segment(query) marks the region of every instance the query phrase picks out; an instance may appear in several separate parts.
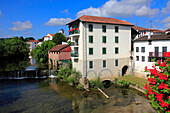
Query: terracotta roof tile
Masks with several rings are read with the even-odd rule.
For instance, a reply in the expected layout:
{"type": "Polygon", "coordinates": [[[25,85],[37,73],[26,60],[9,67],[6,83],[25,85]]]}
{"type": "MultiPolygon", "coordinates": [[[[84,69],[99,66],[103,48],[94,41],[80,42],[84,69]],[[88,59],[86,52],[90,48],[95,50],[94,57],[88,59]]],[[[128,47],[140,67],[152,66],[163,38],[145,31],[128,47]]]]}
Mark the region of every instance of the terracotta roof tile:
{"type": "Polygon", "coordinates": [[[48,33],[53,37],[55,34],[48,33]]]}
{"type": "Polygon", "coordinates": [[[92,22],[96,23],[100,23],[113,24],[124,25],[128,25],[132,26],[134,25],[130,23],[123,20],[116,19],[114,18],[102,17],[92,16],[84,15],[78,18],[78,19],[74,20],[69,23],[67,24],[69,24],[79,19],[82,21],[85,22],[91,22],[94,23],[92,22]]]}
{"type": "Polygon", "coordinates": [[[29,40],[31,41],[26,41],[29,42],[40,42],[36,40],[29,40]]]}
{"type": "Polygon", "coordinates": [[[133,29],[140,31],[143,31],[152,30],[150,29],[137,26],[132,26],[133,29]]]}
{"type": "Polygon", "coordinates": [[[144,36],[135,40],[134,41],[134,42],[138,41],[142,41],[155,40],[170,40],[170,36],[166,35],[167,34],[163,34],[161,35],[151,35],[151,37],[152,38],[148,39],[148,36],[144,36]]]}
{"type": "Polygon", "coordinates": [[[170,31],[170,28],[166,30],[166,31],[170,31]]]}
{"type": "Polygon", "coordinates": [[[64,44],[66,45],[57,45],[48,51],[59,51],[71,45],[67,44],[64,44]]]}

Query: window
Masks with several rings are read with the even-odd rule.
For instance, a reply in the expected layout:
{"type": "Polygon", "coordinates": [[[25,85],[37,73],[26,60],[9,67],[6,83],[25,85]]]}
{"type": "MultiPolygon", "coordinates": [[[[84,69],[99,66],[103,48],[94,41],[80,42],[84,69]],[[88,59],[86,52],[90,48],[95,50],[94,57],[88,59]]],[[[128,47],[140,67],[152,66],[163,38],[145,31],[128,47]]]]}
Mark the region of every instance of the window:
{"type": "Polygon", "coordinates": [[[93,30],[93,25],[91,23],[89,26],[89,31],[92,32],[93,30]]]}
{"type": "Polygon", "coordinates": [[[136,61],[139,61],[139,56],[136,56],[136,61]]]}
{"type": "Polygon", "coordinates": [[[139,52],[139,47],[136,47],[136,52],[139,52]]]}
{"type": "Polygon", "coordinates": [[[89,68],[92,69],[93,67],[93,61],[89,61],[89,68]]]}
{"type": "Polygon", "coordinates": [[[89,48],[89,55],[93,55],[93,48],[89,48]]]}
{"type": "Polygon", "coordinates": [[[162,47],[162,52],[164,52],[162,53],[167,52],[167,47],[162,47]]]}
{"type": "Polygon", "coordinates": [[[141,52],[145,53],[143,52],[145,52],[145,47],[141,47],[141,52]]]}
{"type": "Polygon", "coordinates": [[[103,36],[103,43],[106,43],[106,36],[103,36]]]}
{"type": "Polygon", "coordinates": [[[142,62],[145,62],[145,56],[142,56],[142,62]]]}
{"type": "Polygon", "coordinates": [[[119,52],[119,50],[117,46],[115,49],[115,54],[118,54],[119,52]]]}
{"type": "Polygon", "coordinates": [[[118,36],[115,36],[115,43],[118,43],[118,36]]]}
{"type": "Polygon", "coordinates": [[[115,32],[118,33],[119,29],[118,30],[118,26],[115,26],[115,32]]]}
{"type": "Polygon", "coordinates": [[[93,43],[93,36],[89,36],[89,43],[93,43]]]}
{"type": "Polygon", "coordinates": [[[106,32],[106,25],[103,25],[102,28],[102,32],[106,32]]]}
{"type": "Polygon", "coordinates": [[[102,48],[102,53],[105,54],[106,54],[106,48],[102,48]]]}
{"type": "Polygon", "coordinates": [[[103,67],[106,67],[106,60],[103,60],[103,67]]]}
{"type": "Polygon", "coordinates": [[[148,45],[152,45],[152,41],[150,39],[148,42],[148,45]]]}
{"type": "Polygon", "coordinates": [[[115,66],[118,66],[118,59],[116,59],[115,62],[115,66]]]}

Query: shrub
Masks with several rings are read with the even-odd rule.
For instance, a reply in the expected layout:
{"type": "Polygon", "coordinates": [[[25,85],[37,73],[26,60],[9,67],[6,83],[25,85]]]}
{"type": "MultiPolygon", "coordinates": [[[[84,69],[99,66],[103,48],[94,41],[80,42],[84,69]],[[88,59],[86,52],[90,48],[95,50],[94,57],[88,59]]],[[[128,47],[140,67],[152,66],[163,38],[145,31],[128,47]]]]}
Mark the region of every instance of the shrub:
{"type": "Polygon", "coordinates": [[[117,84],[118,79],[116,77],[114,82],[116,83],[114,84],[117,84]]]}
{"type": "Polygon", "coordinates": [[[84,86],[81,84],[79,84],[76,88],[80,90],[84,90],[84,86]]]}
{"type": "Polygon", "coordinates": [[[103,83],[101,81],[99,76],[96,80],[90,80],[89,83],[89,87],[92,88],[96,89],[99,88],[103,89],[104,87],[103,83]]]}
{"type": "MultiPolygon", "coordinates": [[[[145,86],[146,92],[145,90],[145,95],[146,97],[151,99],[151,103],[154,108],[156,108],[158,113],[163,112],[167,113],[170,112],[170,78],[170,58],[168,58],[163,62],[161,64],[161,62],[159,59],[153,67],[153,69],[147,69],[147,67],[146,66],[145,70],[149,70],[148,78],[149,84],[146,84],[145,86]],[[155,67],[158,66],[159,68],[159,69],[155,67]]],[[[170,52],[163,55],[166,57],[170,57],[170,52]]]]}
{"type": "Polygon", "coordinates": [[[122,87],[129,87],[130,83],[127,81],[123,80],[119,80],[118,84],[122,87]]]}

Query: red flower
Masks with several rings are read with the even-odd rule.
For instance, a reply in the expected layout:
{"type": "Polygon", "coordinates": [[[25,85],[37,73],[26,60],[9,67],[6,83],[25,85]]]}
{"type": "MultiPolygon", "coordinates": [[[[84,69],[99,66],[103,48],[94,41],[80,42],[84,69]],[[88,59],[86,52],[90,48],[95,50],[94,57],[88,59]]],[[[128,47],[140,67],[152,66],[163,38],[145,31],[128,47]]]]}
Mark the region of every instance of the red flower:
{"type": "Polygon", "coordinates": [[[157,64],[161,65],[159,64],[161,64],[161,59],[160,61],[159,59],[157,64]]]}
{"type": "Polygon", "coordinates": [[[148,78],[148,81],[152,84],[156,84],[155,78],[148,78]]]}
{"type": "Polygon", "coordinates": [[[147,71],[147,66],[145,66],[145,71],[147,71]]]}
{"type": "Polygon", "coordinates": [[[144,87],[147,91],[148,90],[147,83],[146,83],[144,87]]]}
{"type": "Polygon", "coordinates": [[[161,103],[159,103],[163,108],[166,107],[170,106],[169,105],[169,104],[164,102],[163,100],[161,103]]]}
{"type": "Polygon", "coordinates": [[[167,85],[162,82],[158,87],[158,89],[164,89],[162,88],[167,89],[168,87],[168,85],[167,85]]]}

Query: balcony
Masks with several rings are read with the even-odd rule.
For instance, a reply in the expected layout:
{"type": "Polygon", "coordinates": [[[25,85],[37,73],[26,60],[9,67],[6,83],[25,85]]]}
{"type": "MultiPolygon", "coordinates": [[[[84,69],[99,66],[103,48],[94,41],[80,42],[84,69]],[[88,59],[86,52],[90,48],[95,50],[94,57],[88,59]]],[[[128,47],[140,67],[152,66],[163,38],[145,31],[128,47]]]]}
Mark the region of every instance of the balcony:
{"type": "Polygon", "coordinates": [[[79,28],[74,28],[70,30],[69,31],[69,35],[78,34],[80,33],[79,28]]]}
{"type": "Polygon", "coordinates": [[[72,51],[71,53],[71,57],[79,57],[79,55],[77,51],[72,51]]]}
{"type": "Polygon", "coordinates": [[[149,57],[164,57],[163,54],[163,52],[149,52],[149,57]]]}

